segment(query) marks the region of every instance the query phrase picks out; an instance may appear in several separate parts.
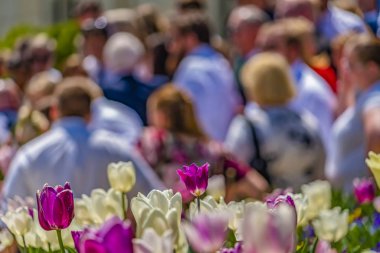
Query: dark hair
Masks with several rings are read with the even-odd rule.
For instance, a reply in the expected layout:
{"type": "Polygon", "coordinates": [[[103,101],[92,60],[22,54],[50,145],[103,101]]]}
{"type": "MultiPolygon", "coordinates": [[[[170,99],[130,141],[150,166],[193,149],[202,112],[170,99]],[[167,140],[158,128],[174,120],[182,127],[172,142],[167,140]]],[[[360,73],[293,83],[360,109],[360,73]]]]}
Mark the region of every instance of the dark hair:
{"type": "Polygon", "coordinates": [[[363,41],[358,41],[358,43],[353,49],[355,54],[360,62],[365,64],[370,62],[374,62],[376,65],[380,67],[380,40],[376,38],[371,38],[373,39],[363,39],[363,41]]]}
{"type": "Polygon", "coordinates": [[[102,12],[102,8],[101,4],[97,1],[81,1],[76,7],[74,12],[75,14],[75,16],[80,16],[84,14],[89,12],[98,13],[100,14],[102,12]]]}
{"type": "Polygon", "coordinates": [[[193,11],[201,11],[205,10],[205,4],[204,0],[177,0],[176,6],[178,7],[176,8],[182,12],[193,11]]]}
{"type": "Polygon", "coordinates": [[[82,77],[70,77],[65,79],[59,84],[58,84],[54,94],[59,111],[62,117],[71,116],[85,117],[90,114],[91,103],[93,99],[96,95],[94,85],[89,79],[82,77]]]}
{"type": "Polygon", "coordinates": [[[197,37],[200,42],[209,44],[211,35],[210,26],[209,21],[206,15],[200,12],[191,12],[189,13],[184,14],[180,15],[177,15],[175,19],[174,20],[173,19],[175,27],[179,30],[177,31],[182,35],[186,35],[192,33],[194,33],[197,37]]]}

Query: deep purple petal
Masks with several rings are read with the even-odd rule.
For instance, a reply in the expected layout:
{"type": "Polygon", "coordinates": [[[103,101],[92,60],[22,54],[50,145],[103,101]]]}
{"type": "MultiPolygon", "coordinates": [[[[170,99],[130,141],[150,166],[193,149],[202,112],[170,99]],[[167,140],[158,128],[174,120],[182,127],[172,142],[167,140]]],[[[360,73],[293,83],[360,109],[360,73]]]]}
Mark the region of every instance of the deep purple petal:
{"type": "Polygon", "coordinates": [[[354,194],[356,199],[359,204],[369,203],[373,201],[375,197],[375,186],[372,180],[370,179],[360,179],[356,178],[353,183],[354,187],[354,194]]]}
{"type": "Polygon", "coordinates": [[[66,182],[64,185],[64,189],[66,189],[71,190],[71,187],[69,182],[66,182]]]}
{"type": "Polygon", "coordinates": [[[89,239],[85,241],[84,242],[81,248],[81,253],[108,253],[107,250],[104,245],[100,242],[96,240],[89,239]]]}
{"type": "Polygon", "coordinates": [[[74,199],[72,191],[69,189],[65,189],[56,196],[60,199],[61,199],[62,202],[66,211],[68,214],[70,221],[68,222],[72,223],[71,222],[74,217],[74,199]]]}
{"type": "Polygon", "coordinates": [[[71,191],[72,190],[64,190],[57,194],[57,198],[54,207],[54,216],[55,224],[57,228],[62,229],[67,228],[70,224],[74,216],[74,202],[73,195],[71,191]]]}
{"type": "Polygon", "coordinates": [[[40,198],[41,210],[40,212],[49,227],[48,229],[44,229],[49,230],[55,229],[54,224],[54,218],[55,214],[54,207],[56,200],[56,192],[54,188],[50,186],[45,186],[42,190],[40,194],[40,198]]]}
{"type": "Polygon", "coordinates": [[[133,246],[132,242],[133,236],[133,232],[131,228],[130,227],[128,228],[124,227],[122,223],[120,223],[113,226],[104,237],[103,242],[109,253],[121,253],[125,252],[126,253],[133,252],[133,246]]]}
{"type": "Polygon", "coordinates": [[[201,173],[198,173],[197,178],[196,184],[198,189],[203,193],[207,189],[208,183],[208,168],[209,164],[207,163],[205,164],[199,168],[199,172],[201,173]]]}
{"type": "Polygon", "coordinates": [[[80,244],[81,238],[84,232],[85,231],[71,231],[71,234],[74,242],[75,248],[76,249],[78,253],[81,253],[80,248],[80,244]]]}
{"type": "Polygon", "coordinates": [[[194,194],[195,190],[196,190],[196,186],[195,182],[191,176],[190,176],[186,173],[181,170],[177,170],[177,174],[179,175],[181,180],[185,185],[188,191],[194,194]]]}
{"type": "Polygon", "coordinates": [[[39,191],[37,191],[36,196],[37,201],[38,215],[39,222],[41,227],[45,230],[51,230],[51,228],[47,221],[45,220],[44,213],[42,209],[40,198],[40,194],[39,191]]]}

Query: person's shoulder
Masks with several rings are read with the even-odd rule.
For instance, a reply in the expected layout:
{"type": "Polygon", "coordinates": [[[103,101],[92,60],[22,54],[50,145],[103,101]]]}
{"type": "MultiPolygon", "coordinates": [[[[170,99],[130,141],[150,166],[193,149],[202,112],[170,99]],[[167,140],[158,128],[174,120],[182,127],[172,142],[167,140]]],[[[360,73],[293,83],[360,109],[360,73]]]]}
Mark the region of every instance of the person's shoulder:
{"type": "MultiPolygon", "coordinates": [[[[357,15],[351,12],[345,10],[341,8],[335,6],[331,6],[331,14],[336,18],[346,25],[350,26],[356,28],[354,27],[364,28],[364,21],[357,15]]],[[[359,32],[362,30],[358,31],[359,32]]]]}

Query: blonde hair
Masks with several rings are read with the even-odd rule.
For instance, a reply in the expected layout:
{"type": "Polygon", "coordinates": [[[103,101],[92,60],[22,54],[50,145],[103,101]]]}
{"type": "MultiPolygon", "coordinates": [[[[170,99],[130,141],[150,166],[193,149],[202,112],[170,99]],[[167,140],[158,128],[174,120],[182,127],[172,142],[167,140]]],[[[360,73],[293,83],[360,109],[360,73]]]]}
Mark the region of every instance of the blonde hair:
{"type": "Polygon", "coordinates": [[[202,138],[206,139],[207,138],[200,126],[196,118],[194,110],[193,105],[190,99],[185,93],[181,91],[172,84],[167,84],[153,93],[148,100],[148,113],[152,113],[155,109],[161,112],[166,116],[167,124],[167,130],[176,134],[183,134],[188,135],[194,137],[202,138]]]}
{"type": "Polygon", "coordinates": [[[296,90],[290,75],[290,69],[287,62],[284,57],[277,53],[265,52],[267,53],[261,53],[249,60],[243,68],[241,75],[243,86],[250,100],[252,100],[261,106],[273,106],[284,105],[290,101],[295,96],[296,90]]]}

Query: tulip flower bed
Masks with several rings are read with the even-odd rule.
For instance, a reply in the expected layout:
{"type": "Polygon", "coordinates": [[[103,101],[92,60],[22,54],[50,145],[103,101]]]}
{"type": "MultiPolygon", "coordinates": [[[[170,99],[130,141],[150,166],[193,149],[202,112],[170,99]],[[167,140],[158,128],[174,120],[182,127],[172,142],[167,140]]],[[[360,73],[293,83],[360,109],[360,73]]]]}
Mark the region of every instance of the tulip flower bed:
{"type": "MultiPolygon", "coordinates": [[[[178,174],[188,190],[195,198],[184,211],[181,195],[170,190],[161,191],[153,190],[146,196],[140,193],[128,201],[125,194],[131,190],[135,182],[134,168],[131,163],[119,163],[109,165],[108,172],[111,188],[107,191],[100,189],[93,190],[90,196],[83,195],[80,199],[74,199],[69,183],[62,186],[53,187],[46,185],[36,195],[37,209],[30,208],[26,203],[20,200],[13,200],[13,206],[1,219],[7,227],[0,232],[0,253],[15,241],[21,252],[62,252],[99,253],[154,253],[191,252],[206,253],[210,252],[233,253],[293,253],[316,252],[320,253],[339,252],[380,252],[380,197],[376,197],[376,186],[371,179],[355,179],[353,194],[348,196],[332,191],[330,183],[323,181],[317,181],[302,186],[300,194],[284,190],[277,190],[267,197],[266,201],[245,201],[224,203],[223,198],[215,199],[208,195],[204,196],[208,185],[208,164],[199,167],[195,165],[185,166],[178,174]],[[132,214],[136,227],[127,218],[128,208],[132,214]]],[[[380,157],[372,154],[367,163],[371,169],[380,171],[380,157]]]]}

